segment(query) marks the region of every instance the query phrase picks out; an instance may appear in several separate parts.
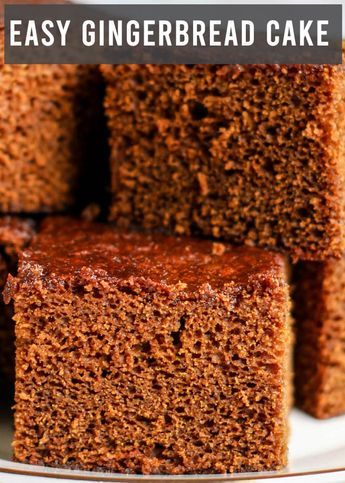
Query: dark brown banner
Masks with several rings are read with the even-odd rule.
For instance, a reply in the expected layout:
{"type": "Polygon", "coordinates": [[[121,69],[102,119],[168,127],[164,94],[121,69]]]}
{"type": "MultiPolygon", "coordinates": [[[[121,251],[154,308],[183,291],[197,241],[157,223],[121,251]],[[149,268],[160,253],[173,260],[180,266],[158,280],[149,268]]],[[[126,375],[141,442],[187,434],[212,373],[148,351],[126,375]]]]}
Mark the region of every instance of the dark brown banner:
{"type": "Polygon", "coordinates": [[[175,64],[179,63],[234,64],[266,63],[271,64],[337,64],[341,63],[342,29],[342,5],[141,5],[51,5],[9,5],[5,7],[5,62],[13,64],[28,63],[106,63],[110,64],[131,63],[175,64]]]}

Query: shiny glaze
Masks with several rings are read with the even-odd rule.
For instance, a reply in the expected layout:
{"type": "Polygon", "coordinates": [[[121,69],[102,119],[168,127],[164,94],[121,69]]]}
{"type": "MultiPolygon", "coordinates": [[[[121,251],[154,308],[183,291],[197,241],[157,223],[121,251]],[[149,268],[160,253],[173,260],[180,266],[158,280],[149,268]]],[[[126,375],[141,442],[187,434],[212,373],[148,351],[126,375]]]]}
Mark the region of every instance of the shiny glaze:
{"type": "Polygon", "coordinates": [[[258,275],[281,276],[285,259],[279,254],[252,247],[233,247],[206,240],[170,237],[162,235],[150,235],[139,233],[121,233],[111,226],[59,217],[46,220],[41,231],[29,249],[25,251],[22,257],[22,266],[27,268],[21,274],[27,273],[35,266],[37,272],[42,273],[42,278],[50,278],[67,279],[88,273],[88,278],[111,278],[115,282],[121,280],[140,280],[184,291],[194,291],[201,287],[209,286],[210,289],[217,289],[232,282],[241,284],[258,275]]]}

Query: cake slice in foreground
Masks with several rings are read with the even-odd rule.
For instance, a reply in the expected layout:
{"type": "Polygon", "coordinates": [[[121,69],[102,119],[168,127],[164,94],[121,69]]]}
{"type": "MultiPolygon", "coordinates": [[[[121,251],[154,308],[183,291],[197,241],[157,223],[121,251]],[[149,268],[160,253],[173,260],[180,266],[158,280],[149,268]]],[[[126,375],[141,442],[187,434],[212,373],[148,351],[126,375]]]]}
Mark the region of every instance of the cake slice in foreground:
{"type": "Polygon", "coordinates": [[[17,217],[5,216],[0,218],[0,289],[1,293],[0,300],[0,387],[4,389],[0,393],[1,400],[8,397],[12,391],[7,391],[8,387],[13,385],[14,377],[14,324],[12,320],[13,310],[12,304],[4,305],[2,298],[2,291],[4,287],[9,273],[15,273],[17,269],[17,262],[18,254],[30,241],[35,231],[36,224],[33,220],[17,217]]]}
{"type": "Polygon", "coordinates": [[[319,418],[326,418],[345,413],[345,269],[345,257],[339,260],[331,260],[321,263],[300,263],[295,269],[295,315],[297,326],[296,363],[296,400],[299,406],[312,415],[319,418]]]}
{"type": "Polygon", "coordinates": [[[119,226],[138,225],[149,230],[164,230],[180,234],[201,234],[235,242],[280,249],[297,259],[318,261],[341,256],[345,249],[344,213],[345,127],[345,66],[317,65],[124,65],[116,66],[104,65],[102,69],[107,83],[106,108],[110,137],[113,201],[109,218],[119,226]]]}
{"type": "Polygon", "coordinates": [[[201,240],[118,233],[111,227],[66,219],[46,221],[43,230],[21,257],[17,277],[9,279],[6,290],[7,301],[14,298],[17,345],[14,456],[16,461],[91,470],[101,469],[134,473],[216,473],[242,471],[275,470],[285,466],[287,454],[287,417],[289,402],[289,355],[290,351],[289,300],[284,257],[255,248],[237,248],[201,240]]]}

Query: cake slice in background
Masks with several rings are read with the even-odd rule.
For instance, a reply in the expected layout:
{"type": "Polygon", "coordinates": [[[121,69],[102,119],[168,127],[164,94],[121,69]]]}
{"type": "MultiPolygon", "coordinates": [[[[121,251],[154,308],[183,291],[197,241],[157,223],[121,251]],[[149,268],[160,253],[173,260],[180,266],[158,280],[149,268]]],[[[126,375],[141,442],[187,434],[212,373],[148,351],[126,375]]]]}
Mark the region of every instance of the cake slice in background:
{"type": "Polygon", "coordinates": [[[296,384],[296,400],[299,406],[312,415],[319,418],[326,418],[345,413],[345,260],[344,256],[341,260],[331,260],[322,263],[312,262],[298,264],[295,270],[294,311],[297,324],[297,339],[295,367],[296,384]]]}
{"type": "Polygon", "coordinates": [[[322,260],[332,256],[340,257],[345,249],[344,225],[345,107],[345,72],[343,66],[317,65],[260,65],[240,66],[218,65],[125,65],[113,66],[103,65],[102,69],[107,85],[106,106],[110,136],[113,200],[109,218],[120,226],[137,225],[150,230],[163,230],[180,234],[196,234],[224,238],[232,242],[251,244],[283,250],[295,259],[322,260]]]}
{"type": "Polygon", "coordinates": [[[0,104],[0,213],[52,213],[84,208],[87,203],[100,201],[104,190],[105,140],[102,103],[103,93],[103,82],[97,66],[77,65],[7,65],[3,64],[4,44],[3,27],[0,27],[0,104]]]}
{"type": "Polygon", "coordinates": [[[289,298],[284,259],[281,255],[254,248],[237,248],[209,241],[149,235],[120,233],[107,226],[61,218],[45,221],[41,232],[20,258],[18,275],[9,279],[5,292],[7,301],[14,298],[16,329],[16,379],[14,457],[16,461],[91,470],[100,469],[133,473],[214,473],[279,469],[287,464],[287,418],[289,406],[290,355],[289,298]]]}
{"type": "MultiPolygon", "coordinates": [[[[36,221],[24,218],[6,216],[0,218],[0,289],[2,293],[9,272],[15,274],[17,270],[17,261],[19,252],[29,243],[35,232],[36,221]]],[[[3,389],[13,385],[14,381],[14,322],[12,321],[13,309],[13,304],[6,305],[3,303],[1,294],[0,307],[0,385],[3,389]]],[[[2,390],[0,396],[1,400],[7,397],[7,391],[2,390]]],[[[11,389],[8,394],[12,393],[11,389]]]]}

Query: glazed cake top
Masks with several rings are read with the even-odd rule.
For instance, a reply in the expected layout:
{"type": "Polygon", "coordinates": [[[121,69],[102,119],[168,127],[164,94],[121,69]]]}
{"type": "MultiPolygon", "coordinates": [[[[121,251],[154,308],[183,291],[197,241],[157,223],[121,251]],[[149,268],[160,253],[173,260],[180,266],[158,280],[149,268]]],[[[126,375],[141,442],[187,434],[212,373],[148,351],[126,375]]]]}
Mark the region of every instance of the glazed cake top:
{"type": "Polygon", "coordinates": [[[111,226],[59,217],[47,219],[43,224],[40,234],[36,236],[29,249],[25,250],[21,259],[19,274],[22,278],[28,273],[33,271],[45,278],[69,279],[86,275],[90,280],[109,279],[114,283],[127,282],[153,285],[185,292],[193,292],[202,287],[208,287],[212,290],[219,290],[227,284],[243,284],[259,277],[281,279],[284,272],[284,258],[279,254],[252,247],[235,247],[206,240],[137,233],[121,233],[111,226]]]}

